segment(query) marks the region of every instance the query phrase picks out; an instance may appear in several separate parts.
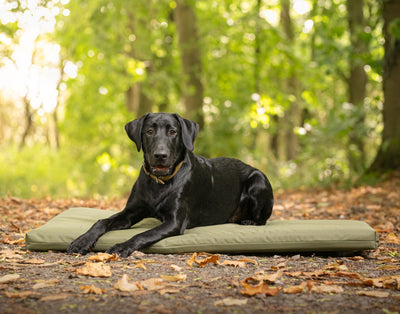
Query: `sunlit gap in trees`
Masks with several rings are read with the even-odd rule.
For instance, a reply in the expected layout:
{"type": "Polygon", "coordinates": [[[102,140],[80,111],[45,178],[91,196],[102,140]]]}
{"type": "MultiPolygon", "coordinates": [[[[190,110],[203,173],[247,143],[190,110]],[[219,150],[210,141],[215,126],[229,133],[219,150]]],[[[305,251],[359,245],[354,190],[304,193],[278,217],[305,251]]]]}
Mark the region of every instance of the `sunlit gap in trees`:
{"type": "Polygon", "coordinates": [[[56,17],[61,14],[68,17],[70,10],[62,8],[70,0],[56,0],[47,2],[47,6],[42,6],[41,1],[26,1],[0,2],[0,20],[3,25],[16,23],[20,29],[16,32],[16,38],[11,38],[2,32],[0,39],[12,53],[7,57],[3,57],[1,61],[4,65],[0,69],[0,90],[2,90],[3,97],[15,103],[17,107],[22,107],[24,98],[28,99],[31,107],[35,110],[42,119],[46,119],[44,115],[51,112],[56,108],[59,90],[66,89],[65,83],[58,86],[61,74],[59,69],[60,57],[60,46],[46,40],[45,34],[53,32],[56,24],[56,17]]]}

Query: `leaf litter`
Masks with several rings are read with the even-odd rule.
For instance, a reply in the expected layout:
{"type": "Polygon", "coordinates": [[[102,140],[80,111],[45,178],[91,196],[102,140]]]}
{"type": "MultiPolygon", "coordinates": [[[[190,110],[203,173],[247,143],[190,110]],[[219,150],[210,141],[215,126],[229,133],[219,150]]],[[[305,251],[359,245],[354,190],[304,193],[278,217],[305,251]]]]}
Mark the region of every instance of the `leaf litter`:
{"type": "Polygon", "coordinates": [[[248,256],[203,253],[162,255],[134,252],[131,257],[124,259],[104,253],[92,253],[86,256],[67,255],[59,252],[29,252],[24,249],[24,242],[20,240],[23,233],[44,223],[69,207],[90,207],[116,210],[123,207],[125,200],[100,201],[96,200],[53,200],[49,198],[26,200],[9,196],[0,200],[0,213],[3,218],[0,230],[0,296],[4,298],[0,306],[0,312],[11,313],[14,309],[22,307],[27,313],[33,312],[52,313],[56,312],[81,313],[104,312],[104,309],[118,309],[123,298],[129,298],[129,302],[123,302],[129,311],[172,313],[219,312],[224,308],[245,313],[265,312],[265,301],[270,311],[281,312],[351,312],[357,310],[364,312],[379,310],[386,313],[400,312],[400,196],[398,192],[400,176],[394,177],[373,187],[367,186],[343,190],[285,191],[277,194],[275,210],[272,219],[353,219],[367,221],[378,233],[381,243],[378,249],[353,256],[279,255],[248,256]]]}

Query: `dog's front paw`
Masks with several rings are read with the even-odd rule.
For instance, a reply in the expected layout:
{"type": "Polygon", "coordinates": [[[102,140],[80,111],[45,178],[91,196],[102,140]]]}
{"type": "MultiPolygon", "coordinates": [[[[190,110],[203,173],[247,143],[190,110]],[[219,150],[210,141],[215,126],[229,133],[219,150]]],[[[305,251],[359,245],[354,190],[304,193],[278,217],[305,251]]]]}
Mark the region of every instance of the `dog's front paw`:
{"type": "Polygon", "coordinates": [[[136,249],[133,247],[124,243],[120,243],[113,246],[106,251],[106,253],[111,254],[117,254],[121,257],[125,258],[132,254],[136,249]]]}
{"type": "Polygon", "coordinates": [[[72,242],[67,250],[67,253],[70,254],[77,253],[83,255],[87,254],[87,253],[91,252],[91,249],[94,245],[93,241],[89,241],[86,237],[81,236],[72,242]]]}

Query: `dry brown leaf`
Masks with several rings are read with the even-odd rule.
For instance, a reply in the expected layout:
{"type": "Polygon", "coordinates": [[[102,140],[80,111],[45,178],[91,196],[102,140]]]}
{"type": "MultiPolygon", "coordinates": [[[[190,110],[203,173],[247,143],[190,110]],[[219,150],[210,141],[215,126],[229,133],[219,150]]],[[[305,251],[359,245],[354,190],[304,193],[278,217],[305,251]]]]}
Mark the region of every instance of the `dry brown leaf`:
{"type": "Polygon", "coordinates": [[[115,254],[102,253],[101,252],[96,255],[88,257],[88,261],[93,262],[101,262],[112,261],[116,261],[118,260],[118,256],[119,255],[115,254]]]}
{"type": "Polygon", "coordinates": [[[134,266],[131,268],[142,268],[143,270],[147,270],[147,269],[143,263],[141,262],[139,263],[138,263],[134,266]]]}
{"type": "Polygon", "coordinates": [[[221,300],[214,302],[214,306],[237,306],[246,305],[248,301],[248,299],[236,299],[229,297],[228,297],[221,300]]]}
{"type": "Polygon", "coordinates": [[[169,267],[175,270],[176,271],[180,272],[182,269],[183,268],[174,264],[170,265],[169,267]]]}
{"type": "Polygon", "coordinates": [[[226,266],[242,267],[246,267],[246,262],[242,261],[233,261],[225,260],[225,261],[221,263],[221,265],[226,266]]]}
{"type": "Polygon", "coordinates": [[[3,284],[15,281],[19,279],[20,277],[20,275],[18,274],[8,274],[6,275],[5,275],[1,277],[0,278],[0,284],[3,284]]]}
{"type": "Polygon", "coordinates": [[[256,277],[255,275],[256,280],[261,281],[265,281],[269,283],[275,283],[277,279],[281,277],[283,273],[283,271],[281,270],[279,270],[275,273],[274,273],[266,275],[258,273],[256,273],[256,277]]]}
{"type": "Polygon", "coordinates": [[[84,268],[77,269],[76,272],[78,274],[95,277],[111,277],[111,267],[102,263],[98,263],[86,262],[84,268]]]}
{"type": "Polygon", "coordinates": [[[50,295],[40,298],[39,301],[52,301],[63,300],[67,298],[73,296],[70,294],[53,294],[55,295],[50,295]]]}
{"type": "Polygon", "coordinates": [[[283,261],[285,262],[282,262],[277,265],[275,265],[271,266],[271,270],[277,270],[281,269],[286,268],[287,262],[288,261],[283,261]]]}
{"type": "Polygon", "coordinates": [[[303,292],[304,290],[307,286],[307,282],[304,282],[299,285],[293,286],[288,287],[283,289],[283,292],[289,294],[295,294],[303,292]]]}
{"type": "Polygon", "coordinates": [[[178,293],[182,290],[176,287],[172,288],[172,287],[170,288],[164,288],[158,291],[160,294],[161,295],[169,294],[178,293]]]}
{"type": "Polygon", "coordinates": [[[155,290],[159,290],[165,288],[165,284],[162,278],[151,278],[143,281],[140,281],[140,284],[147,290],[153,291],[155,290]]]}
{"type": "Polygon", "coordinates": [[[36,292],[32,291],[13,292],[10,292],[6,291],[5,293],[7,297],[12,298],[20,298],[24,299],[32,295],[36,294],[36,292]]]}
{"type": "Polygon", "coordinates": [[[192,267],[194,262],[195,262],[197,255],[196,251],[195,254],[194,252],[190,258],[189,258],[187,262],[186,262],[189,267],[192,267]]]}
{"type": "Polygon", "coordinates": [[[49,280],[43,280],[39,282],[34,285],[33,285],[32,289],[36,290],[39,289],[50,287],[51,287],[55,285],[60,281],[56,279],[51,279],[49,280]]]}
{"type": "Polygon", "coordinates": [[[316,286],[314,285],[311,290],[312,292],[321,293],[326,293],[330,294],[332,293],[336,294],[337,293],[341,293],[345,290],[341,287],[336,285],[322,285],[316,286]]]}
{"type": "Polygon", "coordinates": [[[204,267],[208,264],[211,263],[219,265],[220,264],[219,261],[220,260],[218,256],[206,253],[193,253],[192,255],[186,263],[191,267],[193,266],[193,263],[195,263],[202,267],[204,267]],[[205,255],[209,257],[202,259],[198,259],[196,258],[202,255],[205,255]]]}
{"type": "Polygon", "coordinates": [[[325,270],[338,271],[348,271],[348,270],[347,266],[341,263],[336,263],[338,262],[330,264],[329,264],[324,267],[325,270]]]}
{"type": "Polygon", "coordinates": [[[386,288],[391,289],[400,290],[400,275],[395,275],[393,276],[387,276],[375,278],[365,278],[367,277],[360,278],[363,284],[368,285],[366,286],[371,286],[379,288],[386,288]]]}
{"type": "Polygon", "coordinates": [[[22,255],[27,253],[19,250],[17,250],[5,249],[0,251],[0,255],[2,258],[11,259],[23,259],[22,255]]]}
{"type": "Polygon", "coordinates": [[[85,294],[90,294],[88,293],[100,295],[107,290],[104,289],[104,290],[100,288],[93,285],[89,286],[90,285],[81,285],[80,288],[83,292],[85,294]]]}
{"type": "Polygon", "coordinates": [[[389,292],[381,291],[356,291],[356,294],[362,296],[367,296],[381,298],[386,298],[390,296],[389,292]]]}
{"type": "Polygon", "coordinates": [[[383,265],[378,267],[377,266],[376,270],[398,270],[400,267],[400,266],[390,265],[383,265]]]}
{"type": "Polygon", "coordinates": [[[365,258],[361,256],[356,256],[352,257],[348,257],[348,259],[356,261],[360,261],[365,260],[365,258]]]}
{"type": "Polygon", "coordinates": [[[14,244],[19,244],[25,242],[25,238],[24,237],[16,240],[12,240],[9,236],[5,236],[7,237],[3,238],[1,242],[7,244],[16,245],[14,244]]]}
{"type": "Polygon", "coordinates": [[[44,264],[45,262],[45,260],[34,258],[31,259],[22,261],[24,262],[22,263],[29,264],[44,264]]]}
{"type": "Polygon", "coordinates": [[[244,289],[240,291],[241,293],[249,296],[253,296],[259,294],[264,294],[268,296],[274,296],[279,293],[279,289],[278,287],[274,287],[270,288],[265,282],[261,282],[261,283],[255,286],[250,285],[243,281],[241,283],[244,289]]]}
{"type": "Polygon", "coordinates": [[[363,277],[360,274],[351,272],[338,272],[334,273],[334,276],[337,277],[346,277],[356,279],[360,279],[363,277]]]}
{"type": "Polygon", "coordinates": [[[300,271],[296,271],[294,272],[285,272],[285,275],[293,277],[299,277],[304,273],[300,271]]]}
{"type": "Polygon", "coordinates": [[[208,264],[212,263],[218,265],[220,260],[218,256],[216,255],[212,255],[208,257],[200,260],[195,259],[196,264],[197,264],[202,267],[204,267],[208,264]]]}
{"type": "Polygon", "coordinates": [[[317,277],[321,276],[326,275],[326,271],[322,270],[322,269],[318,270],[317,270],[313,272],[305,272],[301,273],[305,276],[310,277],[317,277]]]}
{"type": "Polygon", "coordinates": [[[139,283],[135,282],[130,283],[128,280],[128,278],[127,274],[124,274],[120,280],[118,280],[114,287],[115,288],[121,291],[128,292],[143,290],[143,288],[139,283]]]}
{"type": "Polygon", "coordinates": [[[161,278],[166,281],[171,282],[180,282],[184,281],[187,277],[187,275],[183,274],[179,274],[175,275],[160,275],[161,278]]]}
{"type": "Polygon", "coordinates": [[[400,244],[400,239],[393,233],[389,233],[386,238],[385,241],[387,243],[393,243],[400,244]]]}
{"type": "Polygon", "coordinates": [[[252,259],[248,258],[243,258],[238,260],[241,261],[248,263],[251,263],[255,265],[256,266],[258,266],[258,262],[252,259]]]}

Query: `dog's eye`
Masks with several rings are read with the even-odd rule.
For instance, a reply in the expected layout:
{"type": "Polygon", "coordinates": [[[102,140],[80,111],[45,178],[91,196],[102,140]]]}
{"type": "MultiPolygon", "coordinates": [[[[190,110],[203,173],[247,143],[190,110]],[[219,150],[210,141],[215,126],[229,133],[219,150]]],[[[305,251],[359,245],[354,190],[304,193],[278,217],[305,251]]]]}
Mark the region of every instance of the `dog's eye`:
{"type": "Polygon", "coordinates": [[[168,134],[171,136],[173,136],[177,134],[178,133],[174,130],[173,129],[169,130],[168,134]]]}
{"type": "Polygon", "coordinates": [[[150,136],[154,134],[154,131],[151,129],[150,129],[146,131],[145,134],[150,136]]]}

